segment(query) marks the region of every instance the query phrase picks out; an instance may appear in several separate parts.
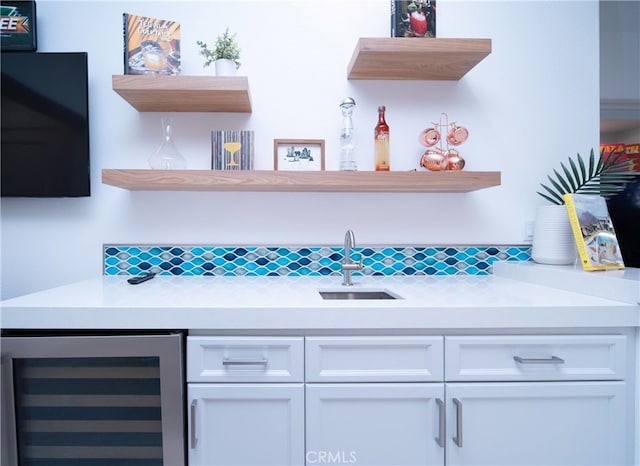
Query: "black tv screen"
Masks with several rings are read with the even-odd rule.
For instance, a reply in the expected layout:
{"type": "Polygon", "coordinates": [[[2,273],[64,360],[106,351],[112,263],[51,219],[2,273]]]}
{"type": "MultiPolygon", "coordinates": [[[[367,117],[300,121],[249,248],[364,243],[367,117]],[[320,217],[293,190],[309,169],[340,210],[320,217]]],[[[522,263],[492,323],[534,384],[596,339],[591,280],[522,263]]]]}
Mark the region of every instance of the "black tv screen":
{"type": "Polygon", "coordinates": [[[2,197],[71,197],[90,196],[88,90],[87,52],[59,53],[8,52],[0,54],[1,64],[1,119],[0,186],[2,197]]]}

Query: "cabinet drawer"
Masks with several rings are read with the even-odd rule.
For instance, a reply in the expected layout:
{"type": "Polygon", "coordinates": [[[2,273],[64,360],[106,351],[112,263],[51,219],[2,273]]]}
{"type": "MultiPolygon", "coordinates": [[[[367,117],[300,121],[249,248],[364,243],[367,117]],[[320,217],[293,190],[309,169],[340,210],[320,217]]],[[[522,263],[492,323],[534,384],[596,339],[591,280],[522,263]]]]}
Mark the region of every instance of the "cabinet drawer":
{"type": "Polygon", "coordinates": [[[304,341],[302,337],[187,337],[187,382],[302,382],[304,373],[304,341]]]}
{"type": "Polygon", "coordinates": [[[310,382],[376,382],[395,381],[400,382],[443,381],[443,337],[366,337],[308,337],[306,341],[306,380],[310,382]]]}
{"type": "Polygon", "coordinates": [[[448,381],[509,381],[550,380],[623,380],[625,376],[626,354],[626,337],[622,335],[563,335],[557,336],[534,335],[530,336],[458,336],[445,337],[445,349],[447,357],[444,377],[448,381]]]}

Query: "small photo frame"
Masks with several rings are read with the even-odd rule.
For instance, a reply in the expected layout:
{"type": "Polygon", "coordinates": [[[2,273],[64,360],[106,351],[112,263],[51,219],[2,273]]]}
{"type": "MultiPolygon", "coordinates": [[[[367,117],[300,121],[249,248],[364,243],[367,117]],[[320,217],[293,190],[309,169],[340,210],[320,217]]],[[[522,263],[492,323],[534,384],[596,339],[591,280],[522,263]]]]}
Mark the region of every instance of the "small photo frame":
{"type": "Polygon", "coordinates": [[[325,141],[322,139],[274,139],[274,170],[281,171],[325,171],[325,141]]]}

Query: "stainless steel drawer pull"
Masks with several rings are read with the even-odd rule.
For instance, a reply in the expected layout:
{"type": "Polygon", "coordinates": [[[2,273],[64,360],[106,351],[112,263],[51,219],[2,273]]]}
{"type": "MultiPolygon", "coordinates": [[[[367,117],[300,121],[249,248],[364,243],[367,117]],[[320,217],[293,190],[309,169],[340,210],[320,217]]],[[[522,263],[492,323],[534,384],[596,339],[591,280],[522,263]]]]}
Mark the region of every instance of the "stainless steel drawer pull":
{"type": "Polygon", "coordinates": [[[236,365],[260,365],[267,366],[268,360],[264,358],[262,359],[233,359],[225,358],[222,362],[223,366],[236,365]]]}
{"type": "Polygon", "coordinates": [[[197,444],[196,429],[196,413],[197,399],[194,399],[191,404],[191,449],[195,449],[197,444]]]}
{"type": "Polygon", "coordinates": [[[517,363],[522,364],[563,364],[565,363],[564,359],[560,358],[556,356],[553,356],[549,358],[525,358],[518,356],[514,356],[513,358],[517,363]]]}
{"type": "Polygon", "coordinates": [[[445,448],[445,405],[443,401],[439,398],[435,400],[439,410],[439,430],[438,435],[435,439],[437,443],[441,448],[445,448]]]}
{"type": "Polygon", "coordinates": [[[451,399],[456,407],[456,436],[452,438],[454,442],[460,449],[463,445],[462,428],[462,404],[460,400],[456,398],[451,399]]]}

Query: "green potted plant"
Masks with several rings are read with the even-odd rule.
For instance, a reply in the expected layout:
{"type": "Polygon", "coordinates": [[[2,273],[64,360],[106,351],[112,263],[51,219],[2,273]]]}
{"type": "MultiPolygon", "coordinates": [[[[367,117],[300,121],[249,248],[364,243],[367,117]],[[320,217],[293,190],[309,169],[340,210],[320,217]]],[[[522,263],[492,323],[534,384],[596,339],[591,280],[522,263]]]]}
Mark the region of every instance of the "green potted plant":
{"type": "Polygon", "coordinates": [[[200,55],[205,56],[205,62],[203,66],[208,67],[214,62],[217,76],[224,76],[235,75],[236,70],[241,66],[240,60],[240,47],[235,39],[236,34],[230,34],[228,26],[224,33],[218,36],[215,43],[215,47],[212,51],[205,42],[198,40],[197,44],[200,48],[200,55]]]}
{"type": "Polygon", "coordinates": [[[624,157],[625,153],[612,151],[606,155],[603,149],[597,158],[592,148],[587,162],[578,153],[575,159],[569,157],[568,164],[560,163],[560,170],[554,169],[553,174],[547,176],[548,184],[541,183],[542,190],[536,193],[552,204],[542,206],[537,209],[533,235],[532,256],[533,260],[540,263],[556,265],[565,265],[574,263],[576,256],[576,248],[563,197],[566,194],[573,193],[599,195],[607,198],[623,190],[626,184],[640,174],[633,170],[633,162],[624,157]]]}

